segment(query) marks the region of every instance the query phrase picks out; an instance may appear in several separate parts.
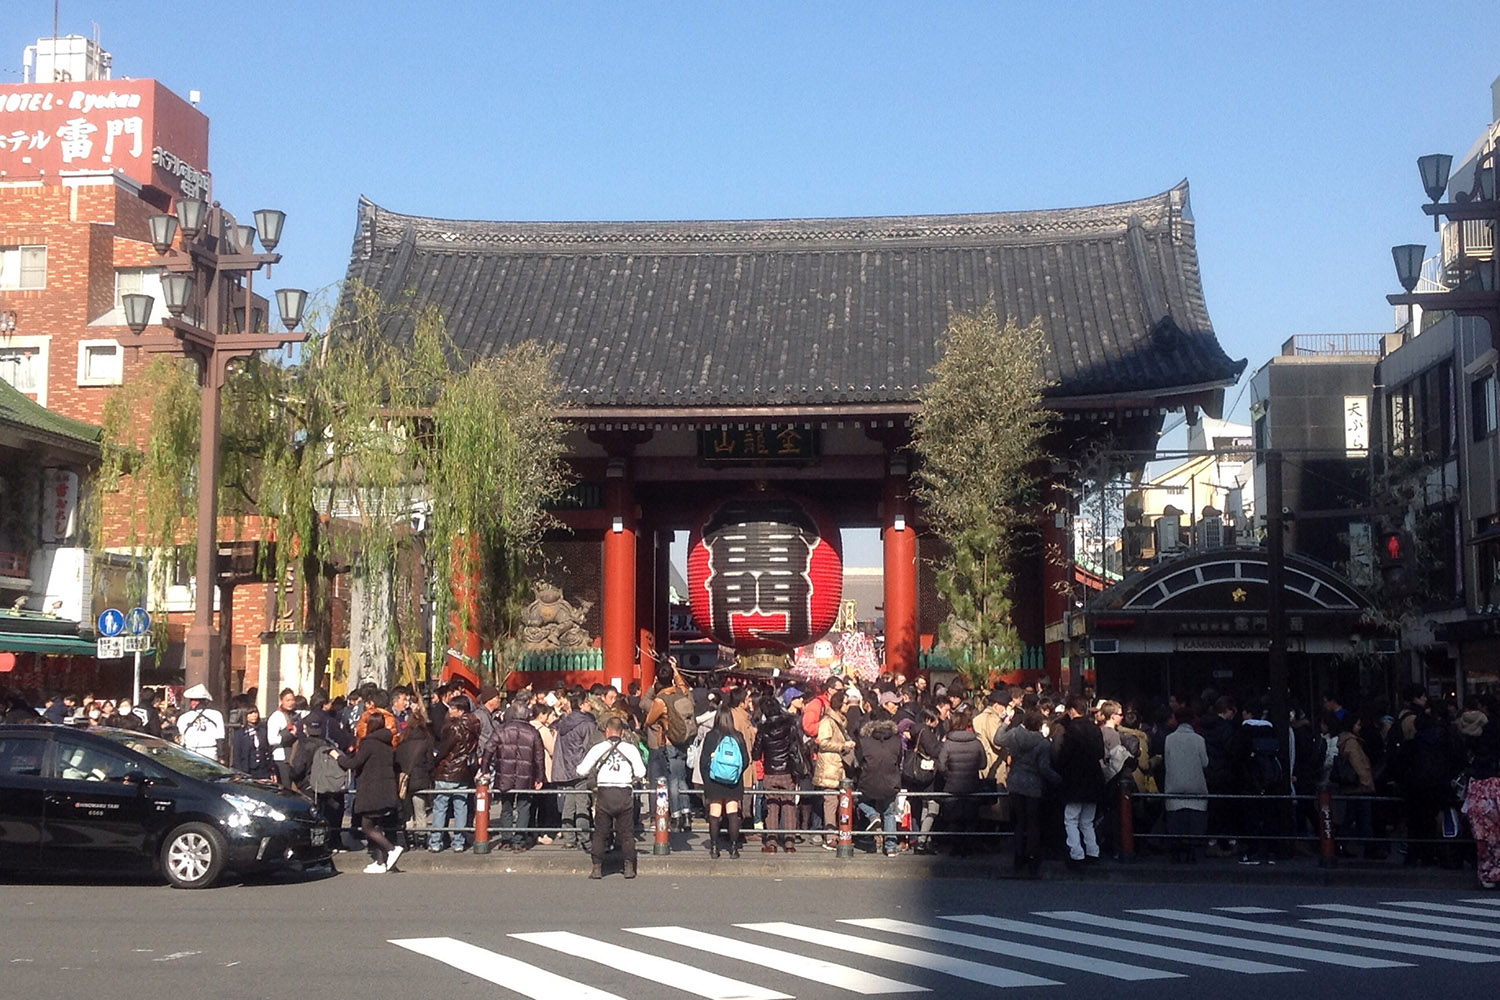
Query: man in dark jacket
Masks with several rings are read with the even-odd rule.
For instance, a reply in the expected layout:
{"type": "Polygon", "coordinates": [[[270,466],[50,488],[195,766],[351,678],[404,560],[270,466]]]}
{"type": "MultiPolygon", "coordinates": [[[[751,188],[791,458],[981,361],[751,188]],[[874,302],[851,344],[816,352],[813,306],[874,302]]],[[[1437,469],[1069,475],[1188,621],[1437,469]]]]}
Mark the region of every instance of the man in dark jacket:
{"type": "Polygon", "coordinates": [[[880,695],[879,715],[862,726],[858,734],[855,753],[858,764],[859,813],[871,830],[882,824],[885,834],[883,848],[887,857],[895,857],[898,853],[895,833],[898,821],[897,804],[900,782],[902,743],[894,717],[900,698],[888,690],[880,695]]]}
{"type": "MultiPolygon", "coordinates": [[[[589,703],[580,691],[569,695],[571,710],[562,716],[557,723],[554,747],[552,780],[561,790],[559,805],[562,825],[583,831],[589,829],[592,819],[588,795],[579,793],[587,788],[587,779],[579,774],[578,767],[590,747],[596,728],[596,720],[589,710],[589,703]],[[569,793],[569,788],[581,791],[569,793]]],[[[560,839],[563,846],[589,847],[589,838],[564,834],[560,839]]]]}
{"type": "Polygon", "coordinates": [[[493,789],[500,802],[500,825],[503,831],[500,835],[500,849],[520,852],[529,849],[532,835],[529,830],[533,813],[533,799],[530,793],[541,789],[545,778],[545,754],[543,742],[536,728],[530,724],[530,707],[525,700],[517,699],[506,709],[503,720],[497,727],[493,760],[495,771],[493,789]]]}
{"type": "Polygon", "coordinates": [[[1093,719],[1088,700],[1080,696],[1072,696],[1067,703],[1067,716],[1062,735],[1056,748],[1057,756],[1055,767],[1061,778],[1060,796],[1064,804],[1064,828],[1069,854],[1068,866],[1078,868],[1085,862],[1098,860],[1099,848],[1094,827],[1097,807],[1105,782],[1101,765],[1104,758],[1104,741],[1099,728],[1093,719]]]}
{"type": "MultiPolygon", "coordinates": [[[[479,720],[473,716],[468,696],[456,695],[449,702],[450,709],[440,741],[434,750],[437,761],[433,771],[435,793],[433,803],[432,830],[429,835],[428,851],[437,852],[443,849],[443,830],[451,812],[455,827],[468,826],[469,802],[467,794],[443,794],[442,790],[460,788],[472,783],[475,777],[480,729],[479,720]]],[[[451,837],[453,849],[459,852],[466,850],[465,834],[456,830],[451,837]]]]}
{"type": "MultiPolygon", "coordinates": [[[[1236,702],[1224,695],[1213,703],[1211,712],[1200,720],[1199,731],[1204,739],[1209,762],[1205,772],[1208,789],[1211,796],[1231,795],[1238,791],[1235,757],[1235,737],[1238,730],[1236,702]]],[[[1208,813],[1208,831],[1213,840],[1206,853],[1211,856],[1226,857],[1233,853],[1226,840],[1234,833],[1239,820],[1236,799],[1210,798],[1208,813]]]]}

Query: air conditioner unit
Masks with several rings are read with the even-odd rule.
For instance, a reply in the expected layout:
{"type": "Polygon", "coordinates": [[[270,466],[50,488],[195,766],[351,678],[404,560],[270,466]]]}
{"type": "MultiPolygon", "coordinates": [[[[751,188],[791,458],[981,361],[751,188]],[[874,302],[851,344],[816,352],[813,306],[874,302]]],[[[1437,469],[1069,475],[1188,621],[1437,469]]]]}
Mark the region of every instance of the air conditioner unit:
{"type": "Polygon", "coordinates": [[[1090,652],[1095,655],[1110,654],[1115,654],[1119,652],[1119,640],[1112,638],[1094,638],[1090,640],[1090,652]]]}
{"type": "Polygon", "coordinates": [[[1396,654],[1400,652],[1400,643],[1398,639],[1392,638],[1375,638],[1372,643],[1372,651],[1377,654],[1386,654],[1384,655],[1396,654]]]}

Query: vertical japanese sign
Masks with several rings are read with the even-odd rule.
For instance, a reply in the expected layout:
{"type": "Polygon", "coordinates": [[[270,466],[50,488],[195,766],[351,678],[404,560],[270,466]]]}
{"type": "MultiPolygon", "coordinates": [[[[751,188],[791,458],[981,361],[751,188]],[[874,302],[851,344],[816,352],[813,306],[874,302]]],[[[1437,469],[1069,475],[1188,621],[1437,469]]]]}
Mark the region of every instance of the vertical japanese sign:
{"type": "Polygon", "coordinates": [[[118,170],[142,184],[154,186],[177,196],[210,197],[208,162],[208,118],[154,80],[0,85],[0,175],[6,178],[55,177],[70,171],[118,170]]]}
{"type": "Polygon", "coordinates": [[[78,475],[72,471],[58,468],[43,469],[42,484],[41,538],[42,543],[66,543],[72,540],[76,532],[78,509],[78,475]]]}
{"type": "Polygon", "coordinates": [[[1361,458],[1367,455],[1369,443],[1369,397],[1364,395],[1352,395],[1343,397],[1346,457],[1361,458]]]}

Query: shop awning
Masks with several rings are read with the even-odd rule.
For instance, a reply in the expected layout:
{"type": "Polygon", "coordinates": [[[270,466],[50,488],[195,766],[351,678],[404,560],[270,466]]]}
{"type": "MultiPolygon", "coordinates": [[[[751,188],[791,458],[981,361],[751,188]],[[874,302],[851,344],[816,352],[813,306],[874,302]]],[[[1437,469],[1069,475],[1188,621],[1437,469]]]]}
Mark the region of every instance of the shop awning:
{"type": "Polygon", "coordinates": [[[74,636],[45,635],[14,633],[0,631],[0,651],[21,652],[35,652],[54,655],[80,655],[93,656],[97,650],[96,643],[74,636]]]}

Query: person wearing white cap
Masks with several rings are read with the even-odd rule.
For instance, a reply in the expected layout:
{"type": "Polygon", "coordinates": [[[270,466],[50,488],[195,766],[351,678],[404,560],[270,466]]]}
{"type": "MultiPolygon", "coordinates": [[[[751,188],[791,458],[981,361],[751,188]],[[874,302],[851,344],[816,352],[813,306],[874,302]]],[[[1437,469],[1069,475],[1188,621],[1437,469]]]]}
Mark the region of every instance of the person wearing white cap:
{"type": "Polygon", "coordinates": [[[211,695],[203,684],[190,686],[183,694],[189,702],[190,708],[179,715],[177,723],[182,745],[187,748],[215,760],[220,760],[220,744],[227,737],[222,714],[211,705],[211,695]]]}

